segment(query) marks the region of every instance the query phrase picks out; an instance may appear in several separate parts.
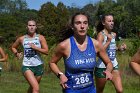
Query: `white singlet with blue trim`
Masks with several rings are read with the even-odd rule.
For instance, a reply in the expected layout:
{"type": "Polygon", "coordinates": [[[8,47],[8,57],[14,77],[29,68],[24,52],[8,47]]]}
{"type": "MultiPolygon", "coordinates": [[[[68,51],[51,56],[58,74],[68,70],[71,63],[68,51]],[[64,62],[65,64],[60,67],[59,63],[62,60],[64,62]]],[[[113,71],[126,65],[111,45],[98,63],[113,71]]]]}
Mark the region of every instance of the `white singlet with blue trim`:
{"type": "MultiPolygon", "coordinates": [[[[109,58],[110,58],[111,62],[112,62],[113,66],[114,67],[118,65],[118,63],[116,59],[116,48],[115,37],[113,33],[111,33],[112,37],[112,39],[107,49],[106,50],[107,53],[109,58]]],[[[102,68],[106,68],[106,67],[102,60],[99,58],[97,62],[97,66],[95,67],[102,68]]],[[[102,33],[104,37],[103,45],[107,42],[107,38],[106,34],[102,31],[102,33]]]]}
{"type": "Polygon", "coordinates": [[[43,64],[43,61],[42,61],[39,53],[33,49],[31,48],[29,44],[31,43],[35,45],[37,47],[41,48],[41,45],[39,39],[39,35],[37,34],[36,33],[34,38],[30,38],[26,35],[24,36],[23,45],[24,51],[23,66],[37,66],[43,64]]]}

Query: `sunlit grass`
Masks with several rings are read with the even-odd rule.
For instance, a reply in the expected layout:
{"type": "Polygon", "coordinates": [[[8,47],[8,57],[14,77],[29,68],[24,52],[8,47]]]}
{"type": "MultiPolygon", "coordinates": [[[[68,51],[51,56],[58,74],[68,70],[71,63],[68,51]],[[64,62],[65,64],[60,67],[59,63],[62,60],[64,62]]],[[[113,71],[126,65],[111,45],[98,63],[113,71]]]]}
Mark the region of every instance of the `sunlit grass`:
{"type": "MultiPolygon", "coordinates": [[[[28,93],[26,92],[29,86],[27,82],[23,76],[21,72],[21,70],[22,60],[17,60],[11,52],[8,52],[9,56],[9,58],[7,63],[2,63],[3,69],[2,73],[0,77],[0,93],[28,93]]],[[[131,43],[130,45],[129,40],[124,41],[127,43],[128,47],[128,49],[124,52],[118,52],[117,55],[117,60],[119,63],[119,68],[121,72],[122,79],[124,92],[122,93],[140,93],[140,77],[135,74],[131,69],[129,66],[130,61],[131,57],[128,55],[129,49],[131,47],[131,43]]],[[[59,79],[51,72],[49,68],[48,63],[51,57],[54,46],[50,49],[49,55],[42,55],[42,57],[44,61],[45,74],[43,76],[40,85],[40,93],[62,93],[61,88],[59,83],[59,79]]],[[[115,90],[112,83],[108,81],[105,87],[104,92],[105,93],[115,93],[115,90]]],[[[65,68],[64,67],[63,59],[62,58],[58,64],[58,65],[63,72],[65,68]]],[[[122,40],[121,42],[123,42],[122,40]]]]}

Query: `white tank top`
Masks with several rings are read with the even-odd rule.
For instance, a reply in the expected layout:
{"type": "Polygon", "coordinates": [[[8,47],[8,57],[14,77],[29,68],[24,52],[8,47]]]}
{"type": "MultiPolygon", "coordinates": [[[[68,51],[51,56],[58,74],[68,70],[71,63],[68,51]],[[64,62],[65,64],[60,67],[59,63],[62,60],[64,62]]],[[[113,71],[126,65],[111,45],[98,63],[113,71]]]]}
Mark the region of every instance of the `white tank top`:
{"type": "MultiPolygon", "coordinates": [[[[112,37],[112,39],[109,45],[106,50],[107,53],[109,58],[110,58],[111,62],[112,62],[113,66],[114,67],[118,65],[118,63],[116,59],[116,49],[115,36],[114,37],[113,33],[111,33],[112,37]]],[[[99,58],[97,61],[97,67],[100,68],[106,68],[106,67],[102,60],[99,58]]],[[[104,37],[103,45],[107,42],[107,38],[106,34],[102,31],[102,33],[104,37]]]]}
{"type": "Polygon", "coordinates": [[[41,48],[41,45],[39,39],[39,35],[37,34],[36,33],[34,38],[30,38],[26,35],[24,36],[23,45],[24,51],[23,66],[37,66],[43,64],[43,61],[42,61],[39,53],[31,48],[29,45],[29,43],[33,43],[35,46],[41,48]]]}

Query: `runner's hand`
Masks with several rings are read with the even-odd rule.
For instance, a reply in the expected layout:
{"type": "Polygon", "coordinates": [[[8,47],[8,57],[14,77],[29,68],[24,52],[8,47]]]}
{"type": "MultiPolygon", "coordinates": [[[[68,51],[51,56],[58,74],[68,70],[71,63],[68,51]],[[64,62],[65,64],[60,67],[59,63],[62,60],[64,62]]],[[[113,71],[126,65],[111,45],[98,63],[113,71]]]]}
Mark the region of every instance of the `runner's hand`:
{"type": "Polygon", "coordinates": [[[113,75],[110,73],[112,72],[110,72],[106,70],[107,71],[102,72],[106,75],[106,80],[112,80],[113,75]]]}
{"type": "Polygon", "coordinates": [[[108,34],[107,37],[107,41],[110,42],[111,42],[112,38],[111,34],[108,34]]]}
{"type": "Polygon", "coordinates": [[[70,88],[68,87],[66,81],[67,83],[68,79],[63,73],[60,77],[60,85],[61,85],[63,89],[70,88]]]}
{"type": "Polygon", "coordinates": [[[29,44],[32,49],[35,49],[36,47],[34,44],[30,43],[29,44]]]}
{"type": "Polygon", "coordinates": [[[23,53],[21,52],[19,53],[16,54],[16,55],[18,59],[21,59],[23,57],[23,53]]]}

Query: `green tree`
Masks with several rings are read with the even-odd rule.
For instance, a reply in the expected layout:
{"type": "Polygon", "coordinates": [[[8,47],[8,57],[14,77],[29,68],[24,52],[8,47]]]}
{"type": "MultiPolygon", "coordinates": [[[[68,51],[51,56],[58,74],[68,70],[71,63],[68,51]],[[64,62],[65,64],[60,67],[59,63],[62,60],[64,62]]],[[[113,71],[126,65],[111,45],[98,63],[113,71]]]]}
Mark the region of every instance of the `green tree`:
{"type": "Polygon", "coordinates": [[[57,6],[56,6],[50,2],[46,3],[42,5],[40,10],[39,11],[39,21],[41,25],[41,27],[40,32],[45,35],[49,44],[50,45],[51,45],[55,43],[56,43],[57,39],[59,38],[60,30],[65,26],[67,21],[68,21],[69,16],[69,12],[68,12],[66,7],[63,3],[59,2],[57,6]]]}
{"type": "Polygon", "coordinates": [[[7,45],[15,40],[15,36],[16,37],[21,34],[20,33],[22,30],[24,25],[23,24],[18,22],[15,17],[7,14],[1,14],[0,17],[1,22],[0,23],[0,36],[1,36],[6,39],[4,40],[6,41],[5,44],[7,45]]]}
{"type": "Polygon", "coordinates": [[[4,13],[2,12],[7,13],[15,13],[17,11],[21,11],[27,9],[27,5],[26,0],[0,0],[0,13],[4,13]]]}
{"type": "Polygon", "coordinates": [[[56,40],[57,39],[60,37],[58,36],[57,35],[59,35],[60,34],[62,29],[65,28],[65,27],[68,23],[70,15],[69,17],[69,13],[70,14],[68,10],[64,4],[60,2],[59,2],[57,6],[57,12],[56,10],[57,18],[57,24],[56,22],[57,26],[57,30],[55,34],[56,34],[57,38],[56,36],[56,40]]]}
{"type": "Polygon", "coordinates": [[[54,35],[55,37],[54,32],[56,32],[56,30],[57,24],[55,24],[57,21],[56,6],[50,2],[49,2],[47,3],[46,3],[42,5],[40,10],[39,11],[39,15],[38,13],[39,17],[39,22],[41,25],[41,26],[40,30],[41,34],[45,35],[47,38],[46,38],[48,42],[49,46],[53,41],[54,44],[55,40],[54,38],[53,40],[54,35]]]}

